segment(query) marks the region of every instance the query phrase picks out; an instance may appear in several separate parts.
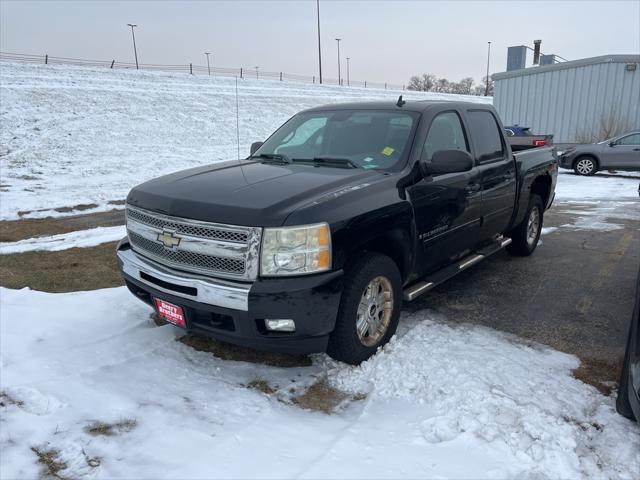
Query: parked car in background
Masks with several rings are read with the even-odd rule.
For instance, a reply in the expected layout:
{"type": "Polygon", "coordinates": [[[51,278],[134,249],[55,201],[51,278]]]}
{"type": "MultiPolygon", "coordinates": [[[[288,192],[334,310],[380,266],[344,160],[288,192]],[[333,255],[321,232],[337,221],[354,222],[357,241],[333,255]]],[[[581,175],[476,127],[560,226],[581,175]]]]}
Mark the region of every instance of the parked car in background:
{"type": "Polygon", "coordinates": [[[622,415],[628,418],[633,419],[640,420],[640,275],[639,273],[636,289],[636,300],[633,314],[630,325],[625,357],[616,404],[617,411],[622,415]]]}
{"type": "Polygon", "coordinates": [[[531,132],[530,127],[522,127],[517,125],[505,127],[505,135],[511,147],[512,151],[516,151],[545,146],[551,146],[553,143],[553,135],[548,134],[546,135],[535,135],[531,132]]]}
{"type": "Polygon", "coordinates": [[[573,170],[580,175],[594,175],[597,171],[606,170],[640,171],[640,131],[634,131],[594,144],[577,145],[562,152],[560,159],[560,167],[573,170]]]}

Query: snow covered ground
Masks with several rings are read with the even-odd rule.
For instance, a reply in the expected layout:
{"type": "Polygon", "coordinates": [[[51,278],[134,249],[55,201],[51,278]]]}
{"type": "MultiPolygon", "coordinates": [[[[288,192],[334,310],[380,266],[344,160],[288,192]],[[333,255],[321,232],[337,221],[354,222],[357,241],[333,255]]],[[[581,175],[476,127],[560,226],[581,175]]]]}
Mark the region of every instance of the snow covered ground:
{"type": "MultiPolygon", "coordinates": [[[[314,356],[312,366],[286,368],[220,359],[175,341],[180,332],[172,326],[157,327],[149,319],[150,309],[136,300],[123,288],[61,294],[0,288],[0,478],[36,478],[41,472],[37,453],[56,460],[63,478],[345,478],[637,478],[640,471],[640,428],[615,413],[612,400],[570,376],[579,359],[485,328],[455,324],[426,310],[403,318],[398,335],[384,350],[360,367],[340,366],[323,355],[314,356]],[[345,392],[344,400],[331,415],[301,409],[292,399],[319,381],[345,392]],[[266,394],[248,386],[265,381],[273,393],[266,394]]],[[[115,208],[107,202],[122,199],[132,185],[170,171],[236,156],[235,80],[162,73],[115,71],[75,67],[0,64],[0,219],[17,219],[19,211],[33,211],[28,216],[65,215],[51,209],[93,203],[93,211],[115,208]]],[[[263,138],[297,110],[324,103],[396,97],[399,93],[245,79],[240,84],[241,152],[246,153],[251,142],[263,138]]],[[[617,229],[616,218],[639,220],[638,179],[632,175],[581,177],[563,172],[559,175],[555,209],[576,219],[571,223],[544,230],[554,236],[566,228],[617,229]]],[[[102,228],[0,244],[0,254],[94,245],[122,237],[122,227],[102,228]]],[[[411,98],[432,98],[438,95],[403,92],[411,98]]]]}
{"type": "Polygon", "coordinates": [[[636,478],[640,468],[640,432],[638,426],[614,413],[614,401],[570,376],[578,359],[486,328],[452,324],[426,311],[404,318],[398,335],[384,350],[360,367],[340,366],[323,355],[315,356],[312,366],[287,368],[223,360],[176,342],[178,330],[171,326],[156,327],[149,319],[150,309],[133,298],[125,288],[51,295],[28,290],[0,290],[1,387],[0,478],[35,478],[42,472],[35,453],[47,454],[61,465],[59,473],[64,478],[603,478],[636,478]],[[296,393],[321,380],[343,391],[362,394],[343,403],[332,415],[305,410],[291,403],[292,388],[296,393]],[[266,394],[246,386],[257,380],[267,382],[275,392],[266,394]]]}
{"type": "Polygon", "coordinates": [[[79,247],[85,248],[95,246],[100,244],[119,240],[127,234],[124,226],[116,226],[114,227],[98,227],[90,229],[42,237],[35,237],[13,242],[0,242],[0,255],[26,252],[31,251],[56,251],[79,247]]]}
{"type": "MultiPolygon", "coordinates": [[[[115,208],[107,201],[124,199],[131,186],[160,175],[193,166],[237,158],[235,80],[231,78],[196,76],[156,72],[128,71],[81,67],[0,63],[0,189],[2,196],[0,219],[18,218],[18,212],[32,211],[28,216],[64,215],[51,209],[82,204],[96,204],[94,211],[115,208]]],[[[492,101],[484,97],[313,85],[246,78],[238,81],[240,138],[240,156],[247,157],[251,142],[264,139],[292,115],[303,109],[327,103],[385,99],[394,100],[402,93],[406,99],[463,99],[480,102],[492,101]]]]}

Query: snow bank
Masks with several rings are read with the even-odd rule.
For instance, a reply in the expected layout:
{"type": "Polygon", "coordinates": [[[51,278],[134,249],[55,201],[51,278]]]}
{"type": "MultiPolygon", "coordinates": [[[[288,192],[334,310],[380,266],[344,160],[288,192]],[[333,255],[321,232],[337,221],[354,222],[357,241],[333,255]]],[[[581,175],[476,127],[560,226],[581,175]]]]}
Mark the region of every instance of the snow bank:
{"type": "Polygon", "coordinates": [[[615,414],[612,399],[571,377],[570,371],[578,365],[578,359],[483,328],[451,325],[422,311],[403,320],[399,335],[380,353],[360,367],[346,367],[319,355],[313,366],[286,369],[217,359],[175,341],[178,330],[170,326],[156,328],[148,319],[150,309],[133,298],[125,288],[61,294],[0,289],[0,388],[3,394],[0,469],[1,478],[35,478],[39,469],[32,449],[55,450],[68,467],[59,473],[70,478],[491,478],[633,478],[640,469],[640,435],[637,425],[615,414]],[[341,389],[368,393],[368,397],[332,415],[311,412],[277,401],[280,392],[324,378],[341,389]],[[245,386],[254,379],[265,379],[278,393],[268,396],[245,386]],[[97,421],[113,424],[113,436],[93,435],[86,429],[97,421]]]}
{"type": "Polygon", "coordinates": [[[57,251],[79,247],[85,248],[94,246],[109,242],[118,241],[126,235],[125,225],[112,227],[98,227],[91,229],[83,230],[43,237],[35,237],[13,242],[0,242],[0,255],[26,252],[31,251],[57,251]]]}
{"type": "MultiPolygon", "coordinates": [[[[193,166],[237,158],[235,79],[154,72],[112,70],[69,66],[53,66],[0,63],[0,181],[2,192],[0,219],[16,218],[19,211],[31,211],[30,216],[63,215],[50,209],[81,204],[97,204],[95,211],[113,208],[107,201],[123,199],[131,187],[150,178],[193,166]]],[[[291,116],[300,110],[318,105],[338,102],[389,99],[394,101],[401,93],[408,99],[443,99],[488,102],[490,98],[481,97],[343,87],[261,80],[246,78],[238,81],[240,120],[240,156],[246,157],[252,142],[264,139],[291,116]]]]}
{"type": "Polygon", "coordinates": [[[564,202],[588,200],[599,200],[638,201],[638,187],[640,180],[634,173],[626,173],[622,175],[612,175],[598,174],[586,177],[570,173],[564,170],[560,170],[556,190],[556,201],[564,202]]]}

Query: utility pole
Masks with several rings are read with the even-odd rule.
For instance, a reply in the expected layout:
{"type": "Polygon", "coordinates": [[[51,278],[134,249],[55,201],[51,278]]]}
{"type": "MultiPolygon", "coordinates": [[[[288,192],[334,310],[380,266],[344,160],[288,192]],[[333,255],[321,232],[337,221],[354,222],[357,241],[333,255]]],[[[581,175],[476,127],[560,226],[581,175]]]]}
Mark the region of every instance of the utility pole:
{"type": "Polygon", "coordinates": [[[258,73],[259,66],[255,66],[256,74],[256,79],[258,79],[259,78],[258,73]]]}
{"type": "Polygon", "coordinates": [[[210,77],[211,73],[209,58],[209,54],[210,56],[211,52],[204,52],[204,55],[205,53],[207,60],[208,74],[210,77]]]}
{"type": "Polygon", "coordinates": [[[139,25],[133,24],[126,24],[131,27],[132,33],[133,43],[136,66],[136,69],[139,69],[137,53],[135,38],[134,28],[138,26],[139,25]]]}
{"type": "Polygon", "coordinates": [[[320,30],[320,25],[319,4],[319,0],[316,0],[317,6],[317,23],[318,45],[318,50],[319,72],[319,83],[322,84],[322,68],[321,51],[320,30]]]}
{"type": "Polygon", "coordinates": [[[340,61],[340,41],[343,39],[339,38],[335,38],[335,40],[337,41],[337,45],[338,65],[338,84],[341,85],[342,85],[341,80],[340,61]]]}
{"type": "Polygon", "coordinates": [[[486,79],[485,96],[488,96],[489,90],[489,69],[490,57],[491,45],[491,41],[489,41],[488,44],[487,68],[486,75],[486,79]]]}
{"type": "Polygon", "coordinates": [[[349,65],[350,57],[346,57],[347,65],[347,85],[350,86],[350,70],[349,65]]]}

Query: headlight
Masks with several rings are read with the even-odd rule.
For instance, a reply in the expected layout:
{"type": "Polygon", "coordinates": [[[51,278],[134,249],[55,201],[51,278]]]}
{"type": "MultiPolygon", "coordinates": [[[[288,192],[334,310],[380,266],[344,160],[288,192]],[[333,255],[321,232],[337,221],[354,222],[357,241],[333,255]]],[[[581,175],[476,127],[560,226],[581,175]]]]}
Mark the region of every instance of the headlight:
{"type": "Polygon", "coordinates": [[[263,235],[261,253],[261,275],[266,276],[297,275],[316,273],[331,269],[331,237],[328,223],[317,224],[297,227],[265,228],[263,235]]]}

